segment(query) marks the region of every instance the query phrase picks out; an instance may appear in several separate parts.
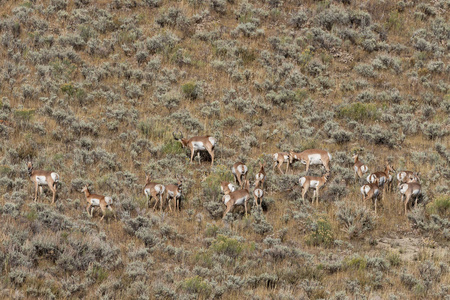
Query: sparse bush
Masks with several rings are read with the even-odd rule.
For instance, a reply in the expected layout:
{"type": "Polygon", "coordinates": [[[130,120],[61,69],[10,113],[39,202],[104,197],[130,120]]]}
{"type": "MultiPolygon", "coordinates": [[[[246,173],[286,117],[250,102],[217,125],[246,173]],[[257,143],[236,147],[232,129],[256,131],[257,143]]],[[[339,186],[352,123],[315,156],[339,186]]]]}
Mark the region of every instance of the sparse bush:
{"type": "Polygon", "coordinates": [[[331,223],[323,216],[319,216],[318,218],[310,221],[309,226],[309,230],[311,231],[307,236],[306,242],[310,245],[317,246],[324,245],[322,246],[328,247],[332,245],[334,240],[333,236],[332,227],[331,223]]]}
{"type": "Polygon", "coordinates": [[[371,212],[367,209],[363,207],[351,206],[347,206],[349,205],[342,202],[337,204],[339,210],[336,212],[336,216],[343,227],[343,231],[347,233],[350,239],[354,238],[358,238],[362,237],[365,233],[370,231],[374,229],[375,225],[375,219],[371,212]]]}

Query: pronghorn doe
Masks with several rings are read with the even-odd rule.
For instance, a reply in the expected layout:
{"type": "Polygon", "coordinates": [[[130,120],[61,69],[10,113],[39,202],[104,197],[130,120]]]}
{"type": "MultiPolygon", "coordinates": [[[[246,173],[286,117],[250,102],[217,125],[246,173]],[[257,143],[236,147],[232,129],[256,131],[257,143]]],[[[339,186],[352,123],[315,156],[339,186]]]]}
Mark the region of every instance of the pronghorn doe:
{"type": "Polygon", "coordinates": [[[386,186],[388,186],[390,178],[390,171],[395,172],[395,169],[388,163],[390,162],[386,162],[386,164],[385,171],[379,171],[368,175],[367,180],[370,183],[374,183],[377,178],[378,178],[378,185],[383,188],[383,193],[382,197],[384,198],[385,196],[386,186]]]}
{"type": "Polygon", "coordinates": [[[38,198],[38,194],[43,194],[42,186],[47,185],[53,193],[52,200],[52,204],[54,204],[56,195],[56,186],[59,181],[59,175],[55,172],[39,170],[34,170],[31,160],[27,163],[28,173],[31,181],[35,184],[35,194],[34,201],[36,202],[38,198]],[[39,188],[39,193],[37,192],[39,188]]]}
{"type": "Polygon", "coordinates": [[[354,159],[354,163],[353,167],[355,174],[355,182],[357,179],[357,177],[362,178],[363,175],[367,172],[368,172],[368,168],[367,165],[366,165],[360,161],[359,162],[359,158],[358,154],[354,154],[352,158],[354,159]]]}
{"type": "Polygon", "coordinates": [[[419,172],[407,171],[402,171],[398,173],[397,172],[398,188],[402,183],[406,183],[411,180],[412,177],[415,181],[420,182],[419,174],[420,174],[419,172]]]}
{"type": "Polygon", "coordinates": [[[172,211],[172,209],[170,205],[170,200],[174,198],[175,204],[175,211],[180,210],[180,205],[182,194],[182,184],[183,180],[181,176],[177,176],[177,180],[178,180],[177,184],[173,184],[167,185],[165,186],[166,192],[166,200],[168,204],[170,211],[172,211]]]}
{"type": "Polygon", "coordinates": [[[303,164],[306,164],[306,172],[308,172],[310,165],[321,164],[323,165],[328,173],[330,172],[330,167],[329,165],[332,158],[331,154],[325,150],[317,149],[309,149],[299,153],[292,152],[294,151],[290,149],[289,156],[289,160],[287,168],[288,171],[289,164],[293,164],[295,161],[299,161],[303,164]]]}
{"type": "Polygon", "coordinates": [[[328,179],[329,175],[328,171],[327,173],[322,176],[323,177],[310,176],[306,176],[302,177],[299,179],[299,183],[302,189],[302,200],[305,201],[305,195],[307,192],[309,188],[313,188],[314,192],[312,201],[314,204],[314,198],[316,198],[316,205],[318,205],[319,191],[320,187],[321,187],[325,184],[328,179]]]}
{"type": "Polygon", "coordinates": [[[165,189],[164,185],[152,182],[151,183],[151,179],[149,175],[146,175],[146,184],[144,187],[144,193],[146,196],[148,200],[148,207],[150,207],[150,202],[153,197],[156,201],[153,207],[153,211],[156,208],[158,201],[160,202],[160,210],[162,210],[162,197],[164,193],[165,189]],[[159,195],[159,199],[158,198],[159,195]]]}
{"type": "Polygon", "coordinates": [[[366,201],[371,199],[374,203],[375,209],[375,215],[377,212],[377,202],[379,195],[380,192],[379,187],[379,179],[375,177],[375,181],[373,183],[369,183],[362,186],[360,189],[362,196],[363,202],[367,202],[366,201]]]}
{"type": "Polygon", "coordinates": [[[221,192],[225,195],[235,191],[236,189],[236,187],[231,183],[227,181],[223,181],[222,183],[221,181],[221,192]]]}
{"type": "Polygon", "coordinates": [[[259,184],[261,184],[261,188],[265,187],[264,186],[265,178],[266,178],[266,174],[264,169],[265,165],[265,162],[264,164],[260,162],[260,169],[258,173],[257,173],[255,177],[256,177],[255,186],[259,186],[259,184]]]}
{"type": "Polygon", "coordinates": [[[113,211],[111,207],[112,203],[112,198],[110,197],[97,194],[91,194],[89,191],[88,185],[86,184],[81,191],[82,193],[84,192],[86,197],[87,205],[86,210],[89,216],[92,217],[93,215],[93,209],[96,207],[100,207],[102,212],[102,216],[100,220],[101,221],[102,221],[106,214],[106,208],[108,208],[113,214],[116,220],[117,220],[117,218],[113,211]]]}
{"type": "Polygon", "coordinates": [[[287,152],[280,152],[273,154],[273,160],[274,162],[273,169],[275,173],[275,167],[279,167],[278,168],[282,175],[284,173],[281,168],[282,165],[285,161],[287,165],[286,169],[286,173],[287,172],[289,165],[289,153],[287,152]]]}
{"type": "Polygon", "coordinates": [[[421,185],[414,176],[410,176],[407,181],[408,182],[400,184],[399,188],[401,195],[401,201],[405,201],[404,208],[405,214],[406,216],[409,201],[411,198],[415,198],[415,207],[417,207],[417,204],[418,198],[421,193],[421,185]]]}
{"type": "Polygon", "coordinates": [[[234,206],[243,205],[244,205],[245,209],[245,216],[247,216],[247,203],[250,195],[249,192],[249,181],[247,180],[246,179],[244,189],[237,190],[228,194],[225,194],[222,198],[223,203],[226,205],[226,209],[224,212],[223,217],[224,219],[226,215],[234,206]]]}
{"type": "Polygon", "coordinates": [[[183,148],[187,147],[190,149],[191,153],[191,157],[190,162],[192,163],[195,151],[201,151],[205,150],[210,154],[211,158],[211,166],[213,166],[214,160],[214,150],[216,142],[215,138],[210,136],[198,136],[192,137],[189,139],[183,138],[183,136],[177,137],[174,131],[172,134],[175,140],[179,141],[182,145],[183,148]]]}
{"type": "Polygon", "coordinates": [[[243,184],[245,183],[248,170],[247,166],[243,163],[241,162],[237,162],[233,165],[232,169],[232,173],[234,176],[235,181],[236,185],[238,183],[240,188],[243,188],[243,184]]]}
{"type": "Polygon", "coordinates": [[[254,201],[257,206],[259,205],[261,208],[262,201],[263,195],[264,197],[264,192],[262,188],[258,188],[261,182],[260,180],[254,183],[254,189],[253,191],[254,201]],[[258,202],[259,199],[259,204],[258,202]]]}

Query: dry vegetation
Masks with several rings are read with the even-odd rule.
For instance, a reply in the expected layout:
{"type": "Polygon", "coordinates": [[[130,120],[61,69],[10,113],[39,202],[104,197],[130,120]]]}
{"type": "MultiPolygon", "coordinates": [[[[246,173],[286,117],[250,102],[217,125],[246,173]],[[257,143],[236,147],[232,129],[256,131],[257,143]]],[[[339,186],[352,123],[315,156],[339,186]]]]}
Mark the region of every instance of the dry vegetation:
{"type": "MultiPolygon", "coordinates": [[[[1,196],[0,291],[1,299],[213,299],[449,299],[450,180],[450,93],[450,25],[449,0],[418,1],[206,0],[73,0],[0,0],[0,190],[1,196]],[[400,195],[395,188],[384,196],[376,216],[370,203],[361,203],[358,184],[354,183],[351,152],[356,150],[371,171],[382,170],[387,159],[396,169],[421,171],[423,193],[419,204],[406,216],[398,215],[400,195]],[[322,189],[318,208],[302,201],[297,182],[305,167],[296,162],[293,174],[283,175],[271,170],[271,152],[323,148],[332,154],[331,178],[322,189]],[[266,195],[261,209],[253,208],[247,219],[240,208],[221,221],[225,206],[219,201],[220,181],[232,179],[230,168],[235,161],[245,161],[252,179],[262,161],[267,163],[266,195]],[[182,211],[174,213],[150,211],[142,191],[147,171],[162,184],[176,183],[176,174],[184,175],[182,211]],[[179,129],[187,136],[210,134],[219,141],[214,168],[203,156],[201,165],[188,163],[189,156],[171,136],[173,129],[179,129]],[[40,203],[32,203],[33,188],[27,177],[26,160],[30,155],[36,169],[56,170],[61,178],[56,205],[50,205],[51,195],[47,190],[40,203]],[[99,222],[99,210],[90,218],[86,212],[84,195],[79,190],[90,183],[94,192],[112,196],[118,218],[99,222]]],[[[312,173],[320,176],[321,169],[313,166],[312,173]]]]}

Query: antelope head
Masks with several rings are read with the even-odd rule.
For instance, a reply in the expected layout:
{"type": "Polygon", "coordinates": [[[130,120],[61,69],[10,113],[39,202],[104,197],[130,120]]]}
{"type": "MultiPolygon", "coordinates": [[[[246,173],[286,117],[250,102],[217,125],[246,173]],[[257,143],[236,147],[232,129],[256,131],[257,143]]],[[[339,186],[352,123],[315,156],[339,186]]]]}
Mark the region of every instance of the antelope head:
{"type": "Polygon", "coordinates": [[[174,130],[172,133],[172,134],[175,140],[179,141],[182,145],[183,147],[187,147],[186,140],[183,136],[181,132],[177,130],[177,131],[179,135],[178,137],[175,132],[174,130]]]}

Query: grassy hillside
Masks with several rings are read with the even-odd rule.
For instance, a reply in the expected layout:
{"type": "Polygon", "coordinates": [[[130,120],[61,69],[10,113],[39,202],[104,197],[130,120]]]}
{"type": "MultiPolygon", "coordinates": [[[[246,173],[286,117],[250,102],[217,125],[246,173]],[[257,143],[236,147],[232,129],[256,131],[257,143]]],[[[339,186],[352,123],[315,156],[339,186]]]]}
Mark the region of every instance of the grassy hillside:
{"type": "MultiPolygon", "coordinates": [[[[449,264],[450,216],[450,83],[450,1],[429,1],[195,0],[179,1],[157,0],[56,0],[28,1],[0,0],[0,214],[0,295],[6,299],[238,299],[448,299],[450,288],[449,264]],[[423,192],[418,205],[404,216],[396,183],[384,195],[376,216],[370,203],[362,203],[359,190],[363,181],[355,182],[351,156],[356,151],[372,172],[384,169],[387,160],[398,170],[420,171],[423,192]],[[302,200],[298,180],[305,172],[305,166],[297,162],[286,176],[272,169],[272,154],[279,151],[300,151],[311,148],[325,149],[332,154],[331,177],[321,190],[319,206],[302,200]],[[263,209],[253,208],[247,218],[239,207],[221,220],[225,207],[221,201],[219,182],[232,179],[231,166],[238,161],[246,162],[252,181],[261,161],[266,163],[267,176],[263,209]],[[182,210],[176,214],[150,210],[143,193],[146,172],[163,185],[176,183],[176,175],[184,175],[182,210]],[[34,188],[27,175],[26,163],[30,157],[36,169],[57,171],[61,178],[56,205],[50,205],[51,193],[47,190],[38,203],[33,203],[34,188]],[[190,165],[189,154],[171,135],[177,129],[186,137],[208,134],[217,138],[215,165],[211,168],[208,154],[190,165]],[[111,196],[118,218],[101,221],[98,210],[91,219],[85,211],[86,201],[80,189],[89,183],[93,192],[111,196]]],[[[309,174],[321,175],[323,170],[313,165],[309,174]]]]}

